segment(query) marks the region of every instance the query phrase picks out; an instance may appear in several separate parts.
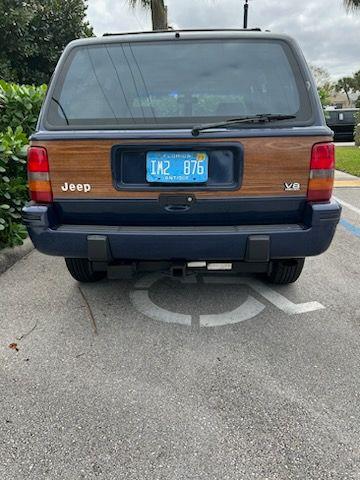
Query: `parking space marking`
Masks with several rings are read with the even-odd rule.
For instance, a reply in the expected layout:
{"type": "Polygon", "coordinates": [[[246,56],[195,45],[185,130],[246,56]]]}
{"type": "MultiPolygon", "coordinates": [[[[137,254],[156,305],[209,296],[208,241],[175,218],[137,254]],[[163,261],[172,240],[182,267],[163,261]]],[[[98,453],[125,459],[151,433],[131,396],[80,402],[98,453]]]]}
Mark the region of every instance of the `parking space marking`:
{"type": "Polygon", "coordinates": [[[356,226],[344,219],[341,219],[340,222],[341,225],[347,230],[354,235],[358,237],[360,237],[360,227],[358,227],[356,226]]]}
{"type": "MultiPolygon", "coordinates": [[[[192,325],[193,316],[164,309],[155,304],[150,298],[149,294],[149,290],[153,284],[162,279],[171,277],[161,273],[146,274],[135,283],[134,288],[130,293],[130,299],[134,307],[141,313],[149,318],[167,323],[175,323],[188,326],[192,325]]],[[[224,276],[203,276],[204,283],[213,284],[225,284],[245,285],[249,287],[286,314],[292,315],[306,313],[326,308],[320,303],[315,301],[297,304],[292,302],[282,295],[263,283],[252,278],[246,277],[224,276]]],[[[247,320],[254,318],[262,312],[266,307],[263,303],[252,296],[248,295],[247,299],[238,307],[231,311],[227,311],[216,314],[205,314],[199,316],[199,321],[200,327],[215,327],[238,323],[247,320]]],[[[184,278],[176,278],[178,282],[192,284],[197,283],[197,278],[195,274],[184,278]]]]}
{"type": "Polygon", "coordinates": [[[358,187],[360,187],[360,179],[357,179],[353,180],[335,180],[334,183],[334,187],[339,188],[358,187]]]}
{"type": "Polygon", "coordinates": [[[135,290],[130,293],[130,297],[131,301],[138,311],[147,316],[155,320],[158,320],[167,323],[177,323],[183,325],[191,326],[192,319],[191,315],[187,315],[163,309],[152,302],[150,298],[147,290],[135,290]]]}
{"type": "Polygon", "coordinates": [[[315,301],[298,304],[292,302],[282,295],[263,283],[254,279],[246,277],[205,277],[203,282],[208,283],[233,284],[246,284],[279,309],[288,314],[300,314],[318,310],[326,308],[320,303],[315,301]]]}
{"type": "Polygon", "coordinates": [[[157,272],[155,273],[146,274],[139,279],[136,283],[134,287],[136,289],[147,289],[151,287],[154,283],[162,278],[165,278],[163,274],[157,272]]]}
{"type": "Polygon", "coordinates": [[[340,203],[340,204],[354,212],[360,215],[360,209],[354,206],[353,205],[346,202],[339,198],[334,196],[333,198],[340,203]]]}
{"type": "Polygon", "coordinates": [[[288,314],[300,314],[314,311],[326,308],[322,304],[316,301],[308,302],[304,303],[296,304],[292,302],[282,295],[261,282],[252,279],[248,279],[248,284],[251,288],[259,293],[263,297],[279,309],[288,314]]]}
{"type": "Polygon", "coordinates": [[[265,305],[258,301],[252,296],[248,296],[247,300],[237,308],[233,310],[228,312],[224,312],[217,314],[200,315],[200,326],[207,327],[223,326],[225,325],[238,323],[253,318],[263,311],[265,307],[265,305]]]}

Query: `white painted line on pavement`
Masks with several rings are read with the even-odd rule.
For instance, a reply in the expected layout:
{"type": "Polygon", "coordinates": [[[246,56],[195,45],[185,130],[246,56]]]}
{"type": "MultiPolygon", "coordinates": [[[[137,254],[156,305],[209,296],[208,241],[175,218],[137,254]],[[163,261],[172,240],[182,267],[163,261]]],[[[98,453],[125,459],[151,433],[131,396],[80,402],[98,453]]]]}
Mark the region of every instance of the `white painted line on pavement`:
{"type": "Polygon", "coordinates": [[[344,201],[339,198],[334,196],[333,198],[340,203],[340,204],[349,209],[360,215],[360,209],[344,201]]]}
{"type": "Polygon", "coordinates": [[[290,314],[299,314],[314,311],[325,308],[320,302],[309,302],[298,304],[292,302],[282,295],[260,281],[245,277],[205,277],[203,282],[208,283],[233,284],[245,284],[249,286],[263,297],[285,313],[290,314]]]}
{"type": "Polygon", "coordinates": [[[139,279],[136,283],[134,287],[136,289],[147,289],[149,288],[157,281],[164,278],[165,277],[161,273],[155,272],[156,273],[152,273],[146,274],[139,279]]]}
{"type": "Polygon", "coordinates": [[[168,323],[176,323],[190,326],[192,318],[191,316],[163,309],[152,302],[149,297],[148,290],[135,290],[130,292],[130,299],[134,306],[144,315],[153,319],[168,323]]]}
{"type": "Polygon", "coordinates": [[[200,326],[207,327],[214,327],[221,326],[238,323],[252,318],[256,316],[264,310],[265,305],[255,299],[250,295],[245,302],[238,307],[232,311],[216,314],[200,315],[200,326]]]}
{"type": "Polygon", "coordinates": [[[315,301],[311,302],[296,304],[292,302],[282,295],[261,282],[252,279],[248,279],[248,285],[257,292],[263,297],[285,313],[292,314],[297,314],[309,312],[314,311],[326,308],[320,303],[315,301]]]}
{"type": "MultiPolygon", "coordinates": [[[[130,299],[134,307],[141,313],[149,318],[167,323],[175,323],[188,326],[192,326],[192,316],[164,309],[158,306],[150,299],[149,290],[154,283],[161,279],[167,278],[167,276],[160,273],[144,275],[135,285],[135,289],[130,292],[130,299]]],[[[299,314],[319,310],[325,308],[320,302],[310,302],[295,304],[282,295],[263,283],[252,278],[244,277],[233,277],[226,276],[206,277],[203,278],[204,283],[213,284],[229,284],[246,285],[256,292],[279,309],[288,314],[299,314]]],[[[255,317],[265,309],[265,305],[249,294],[247,298],[243,303],[233,310],[214,314],[199,315],[200,327],[215,327],[238,323],[255,317]]],[[[178,277],[176,280],[183,283],[197,283],[197,278],[195,274],[184,279],[178,277]]]]}

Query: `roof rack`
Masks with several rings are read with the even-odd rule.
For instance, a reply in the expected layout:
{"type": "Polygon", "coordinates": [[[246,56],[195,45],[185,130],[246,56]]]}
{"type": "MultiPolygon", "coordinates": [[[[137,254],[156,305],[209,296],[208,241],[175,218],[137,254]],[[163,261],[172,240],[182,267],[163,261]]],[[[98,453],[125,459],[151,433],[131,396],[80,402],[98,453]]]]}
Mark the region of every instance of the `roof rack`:
{"type": "Polygon", "coordinates": [[[132,32],[110,33],[105,33],[102,35],[103,37],[112,36],[134,35],[139,34],[143,34],[166,33],[170,33],[175,32],[173,33],[196,32],[219,32],[223,31],[236,32],[248,32],[250,31],[261,32],[261,28],[257,28],[245,29],[244,28],[232,29],[227,28],[221,29],[173,29],[163,30],[141,31],[132,32]]]}

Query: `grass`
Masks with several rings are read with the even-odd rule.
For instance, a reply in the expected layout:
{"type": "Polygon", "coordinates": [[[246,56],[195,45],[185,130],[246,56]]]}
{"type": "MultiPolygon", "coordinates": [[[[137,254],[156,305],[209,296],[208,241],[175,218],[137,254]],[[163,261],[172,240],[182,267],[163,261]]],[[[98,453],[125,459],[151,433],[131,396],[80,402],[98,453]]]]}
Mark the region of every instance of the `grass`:
{"type": "Polygon", "coordinates": [[[355,175],[360,177],[360,147],[336,147],[336,169],[350,174],[355,175]]]}

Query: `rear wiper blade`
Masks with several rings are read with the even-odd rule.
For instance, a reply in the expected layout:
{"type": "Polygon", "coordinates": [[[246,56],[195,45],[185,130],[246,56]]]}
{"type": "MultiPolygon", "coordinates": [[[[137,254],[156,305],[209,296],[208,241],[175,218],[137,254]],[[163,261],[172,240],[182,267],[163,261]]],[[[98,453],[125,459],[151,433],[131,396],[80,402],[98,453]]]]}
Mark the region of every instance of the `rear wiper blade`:
{"type": "Polygon", "coordinates": [[[67,116],[60,102],[53,96],[52,95],[51,100],[52,100],[58,105],[63,115],[67,125],[69,125],[69,121],[67,116]]]}
{"type": "Polygon", "coordinates": [[[238,118],[234,118],[226,120],[222,122],[205,124],[194,126],[191,132],[193,136],[199,136],[200,132],[215,128],[225,128],[229,126],[235,126],[242,123],[263,123],[296,118],[296,115],[274,114],[258,114],[256,115],[246,116],[238,118]]]}

